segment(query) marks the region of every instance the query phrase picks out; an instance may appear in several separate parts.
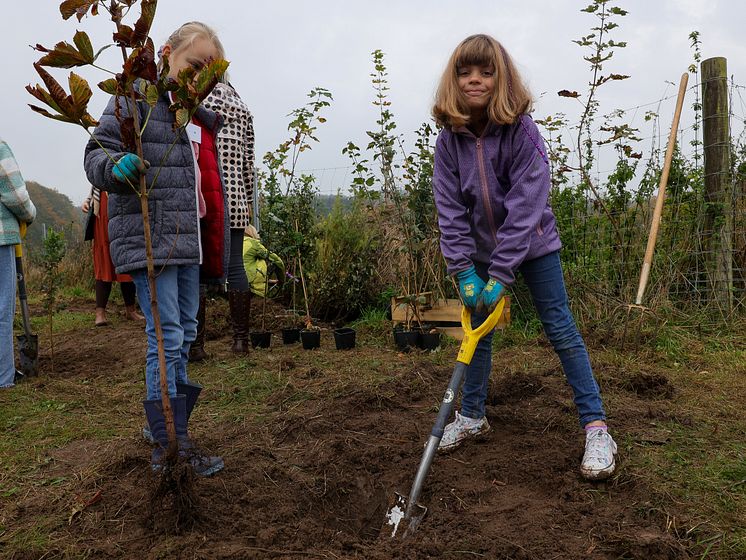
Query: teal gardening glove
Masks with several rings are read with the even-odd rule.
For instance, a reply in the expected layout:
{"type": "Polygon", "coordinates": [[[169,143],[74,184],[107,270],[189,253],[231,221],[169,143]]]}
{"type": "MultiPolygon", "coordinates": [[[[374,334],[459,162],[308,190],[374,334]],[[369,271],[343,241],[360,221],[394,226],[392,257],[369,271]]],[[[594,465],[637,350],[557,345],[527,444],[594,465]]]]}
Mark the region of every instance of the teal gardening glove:
{"type": "Polygon", "coordinates": [[[490,278],[486,285],[479,295],[476,307],[476,312],[486,315],[491,314],[495,309],[504,291],[504,287],[494,278],[490,278]]]}
{"type": "Polygon", "coordinates": [[[134,154],[128,153],[118,160],[112,171],[114,178],[118,181],[124,183],[130,183],[134,184],[139,182],[139,177],[147,171],[149,165],[134,154]]]}
{"type": "Polygon", "coordinates": [[[485,282],[479,277],[473,264],[469,269],[457,273],[457,278],[459,282],[459,292],[464,305],[472,311],[476,309],[479,296],[485,286],[485,282]]]}

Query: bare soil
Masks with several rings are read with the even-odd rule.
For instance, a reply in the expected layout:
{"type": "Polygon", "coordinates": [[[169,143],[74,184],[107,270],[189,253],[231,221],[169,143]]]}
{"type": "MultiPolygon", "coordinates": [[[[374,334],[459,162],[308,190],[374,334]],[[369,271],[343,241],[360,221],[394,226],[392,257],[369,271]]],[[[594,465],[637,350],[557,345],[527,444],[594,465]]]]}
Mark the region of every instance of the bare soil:
{"type": "MultiPolygon", "coordinates": [[[[244,373],[249,380],[255,367],[278,371],[284,382],[257,414],[237,423],[210,410],[221,380],[205,373],[205,390],[191,423],[198,444],[224,457],[226,469],[215,477],[194,481],[200,514],[189,530],[162,522],[171,518],[150,507],[156,481],[149,468],[150,447],[137,435],[142,421],[135,403],[120,414],[131,414],[131,436],[105,440],[78,440],[52,452],[38,471],[39,479],[65,474],[69,482],[62,488],[40,487],[0,506],[7,536],[44,523],[53,544],[45,551],[12,552],[15,559],[49,558],[367,558],[607,559],[676,560],[690,557],[686,542],[678,540],[670,529],[670,517],[679,514],[678,506],[653,493],[642,477],[628,471],[624,464],[636,441],[655,441],[655,420],[674,417],[675,388],[662,372],[598,371],[599,380],[610,401],[609,418],[620,448],[618,474],[605,483],[586,483],[578,473],[583,443],[569,389],[548,348],[534,345],[503,350],[495,361],[486,414],[493,430],[483,438],[436,459],[420,500],[429,510],[417,533],[405,541],[391,540],[382,529],[385,513],[397,490],[407,494],[451,370],[455,347],[444,350],[445,356],[403,355],[358,335],[358,348],[345,353],[334,350],[330,332],[324,332],[322,349],[310,352],[281,344],[278,332],[270,350],[252,352],[244,373]],[[523,373],[505,365],[533,361],[545,365],[523,373]],[[374,382],[365,367],[383,372],[374,382]],[[365,382],[353,383],[356,371],[365,382]]],[[[146,341],[140,325],[122,321],[109,328],[88,328],[57,340],[54,378],[141,383],[146,341]]],[[[226,305],[217,301],[209,311],[208,350],[214,357],[198,371],[211,372],[215,363],[230,361],[226,305]]],[[[284,320],[275,318],[269,328],[278,329],[284,320]]]]}

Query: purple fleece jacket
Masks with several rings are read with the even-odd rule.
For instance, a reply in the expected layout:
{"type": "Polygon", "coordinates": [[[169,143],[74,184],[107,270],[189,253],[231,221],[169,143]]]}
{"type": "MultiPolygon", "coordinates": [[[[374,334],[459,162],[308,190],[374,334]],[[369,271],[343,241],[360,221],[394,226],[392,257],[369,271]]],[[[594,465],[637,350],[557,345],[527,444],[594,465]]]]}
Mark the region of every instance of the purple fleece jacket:
{"type": "Polygon", "coordinates": [[[434,197],[437,208],[441,235],[440,245],[451,275],[466,270],[473,264],[488,265],[489,276],[509,287],[515,280],[515,272],[524,261],[538,258],[560,249],[561,245],[554,215],[548,203],[550,173],[544,142],[531,116],[523,115],[514,124],[501,126],[489,124],[479,139],[464,126],[454,130],[445,127],[440,133],[436,143],[433,181],[434,197]]]}

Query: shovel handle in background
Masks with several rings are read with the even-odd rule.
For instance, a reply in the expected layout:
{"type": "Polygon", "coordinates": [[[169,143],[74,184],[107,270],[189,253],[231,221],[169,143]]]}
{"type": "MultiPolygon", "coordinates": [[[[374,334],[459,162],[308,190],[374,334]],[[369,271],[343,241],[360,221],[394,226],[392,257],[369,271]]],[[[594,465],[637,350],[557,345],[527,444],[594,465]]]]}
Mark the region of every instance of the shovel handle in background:
{"type": "Polygon", "coordinates": [[[641,305],[644,293],[647,285],[652,264],[655,247],[657,240],[669,174],[671,166],[678,128],[688,81],[688,73],[684,73],[681,78],[676,106],[668,141],[663,168],[660,179],[658,192],[648,240],[636,298],[635,305],[641,305]]]}
{"type": "MultiPolygon", "coordinates": [[[[23,375],[28,377],[38,375],[38,336],[32,335],[25,280],[25,273],[23,263],[23,253],[22,244],[16,244],[15,249],[16,272],[19,298],[20,301],[24,332],[25,334],[19,337],[20,368],[23,375]]],[[[25,237],[27,228],[26,222],[20,222],[20,234],[22,241],[25,237]]]]}
{"type": "Polygon", "coordinates": [[[425,514],[426,508],[418,504],[418,499],[443,435],[446,423],[450,416],[453,409],[454,402],[469,364],[470,364],[478,343],[484,336],[495,328],[503,312],[506,300],[503,296],[495,309],[477,329],[471,329],[471,315],[466,306],[462,308],[461,320],[464,336],[457,357],[457,361],[447,389],[440,405],[438,415],[427,443],[408,498],[399,495],[397,503],[390,511],[387,516],[389,525],[393,526],[392,537],[395,536],[401,520],[407,521],[408,525],[404,534],[411,533],[425,514]]]}
{"type": "MultiPolygon", "coordinates": [[[[30,334],[30,329],[26,329],[26,326],[31,323],[29,321],[29,312],[27,302],[27,295],[25,281],[25,276],[23,264],[23,253],[22,244],[20,243],[14,246],[15,252],[16,272],[19,296],[21,304],[24,329],[27,331],[26,334],[30,334]]],[[[25,222],[20,222],[20,234],[22,241],[25,237],[27,226],[25,222]]]]}

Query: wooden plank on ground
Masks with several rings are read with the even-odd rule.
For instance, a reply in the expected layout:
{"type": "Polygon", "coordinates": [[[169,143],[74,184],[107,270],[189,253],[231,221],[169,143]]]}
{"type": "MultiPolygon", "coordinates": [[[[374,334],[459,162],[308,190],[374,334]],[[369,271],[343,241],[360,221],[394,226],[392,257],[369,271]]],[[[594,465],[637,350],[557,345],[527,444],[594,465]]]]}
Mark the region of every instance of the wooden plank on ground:
{"type": "MultiPolygon", "coordinates": [[[[419,310],[420,321],[431,324],[441,332],[459,340],[463,339],[463,331],[460,326],[461,316],[461,302],[457,299],[440,299],[429,309],[419,310]]],[[[402,323],[412,320],[412,311],[407,304],[399,303],[392,297],[391,310],[393,323],[402,323]]],[[[510,323],[510,297],[506,296],[505,307],[497,325],[497,329],[505,329],[510,323]]]]}

